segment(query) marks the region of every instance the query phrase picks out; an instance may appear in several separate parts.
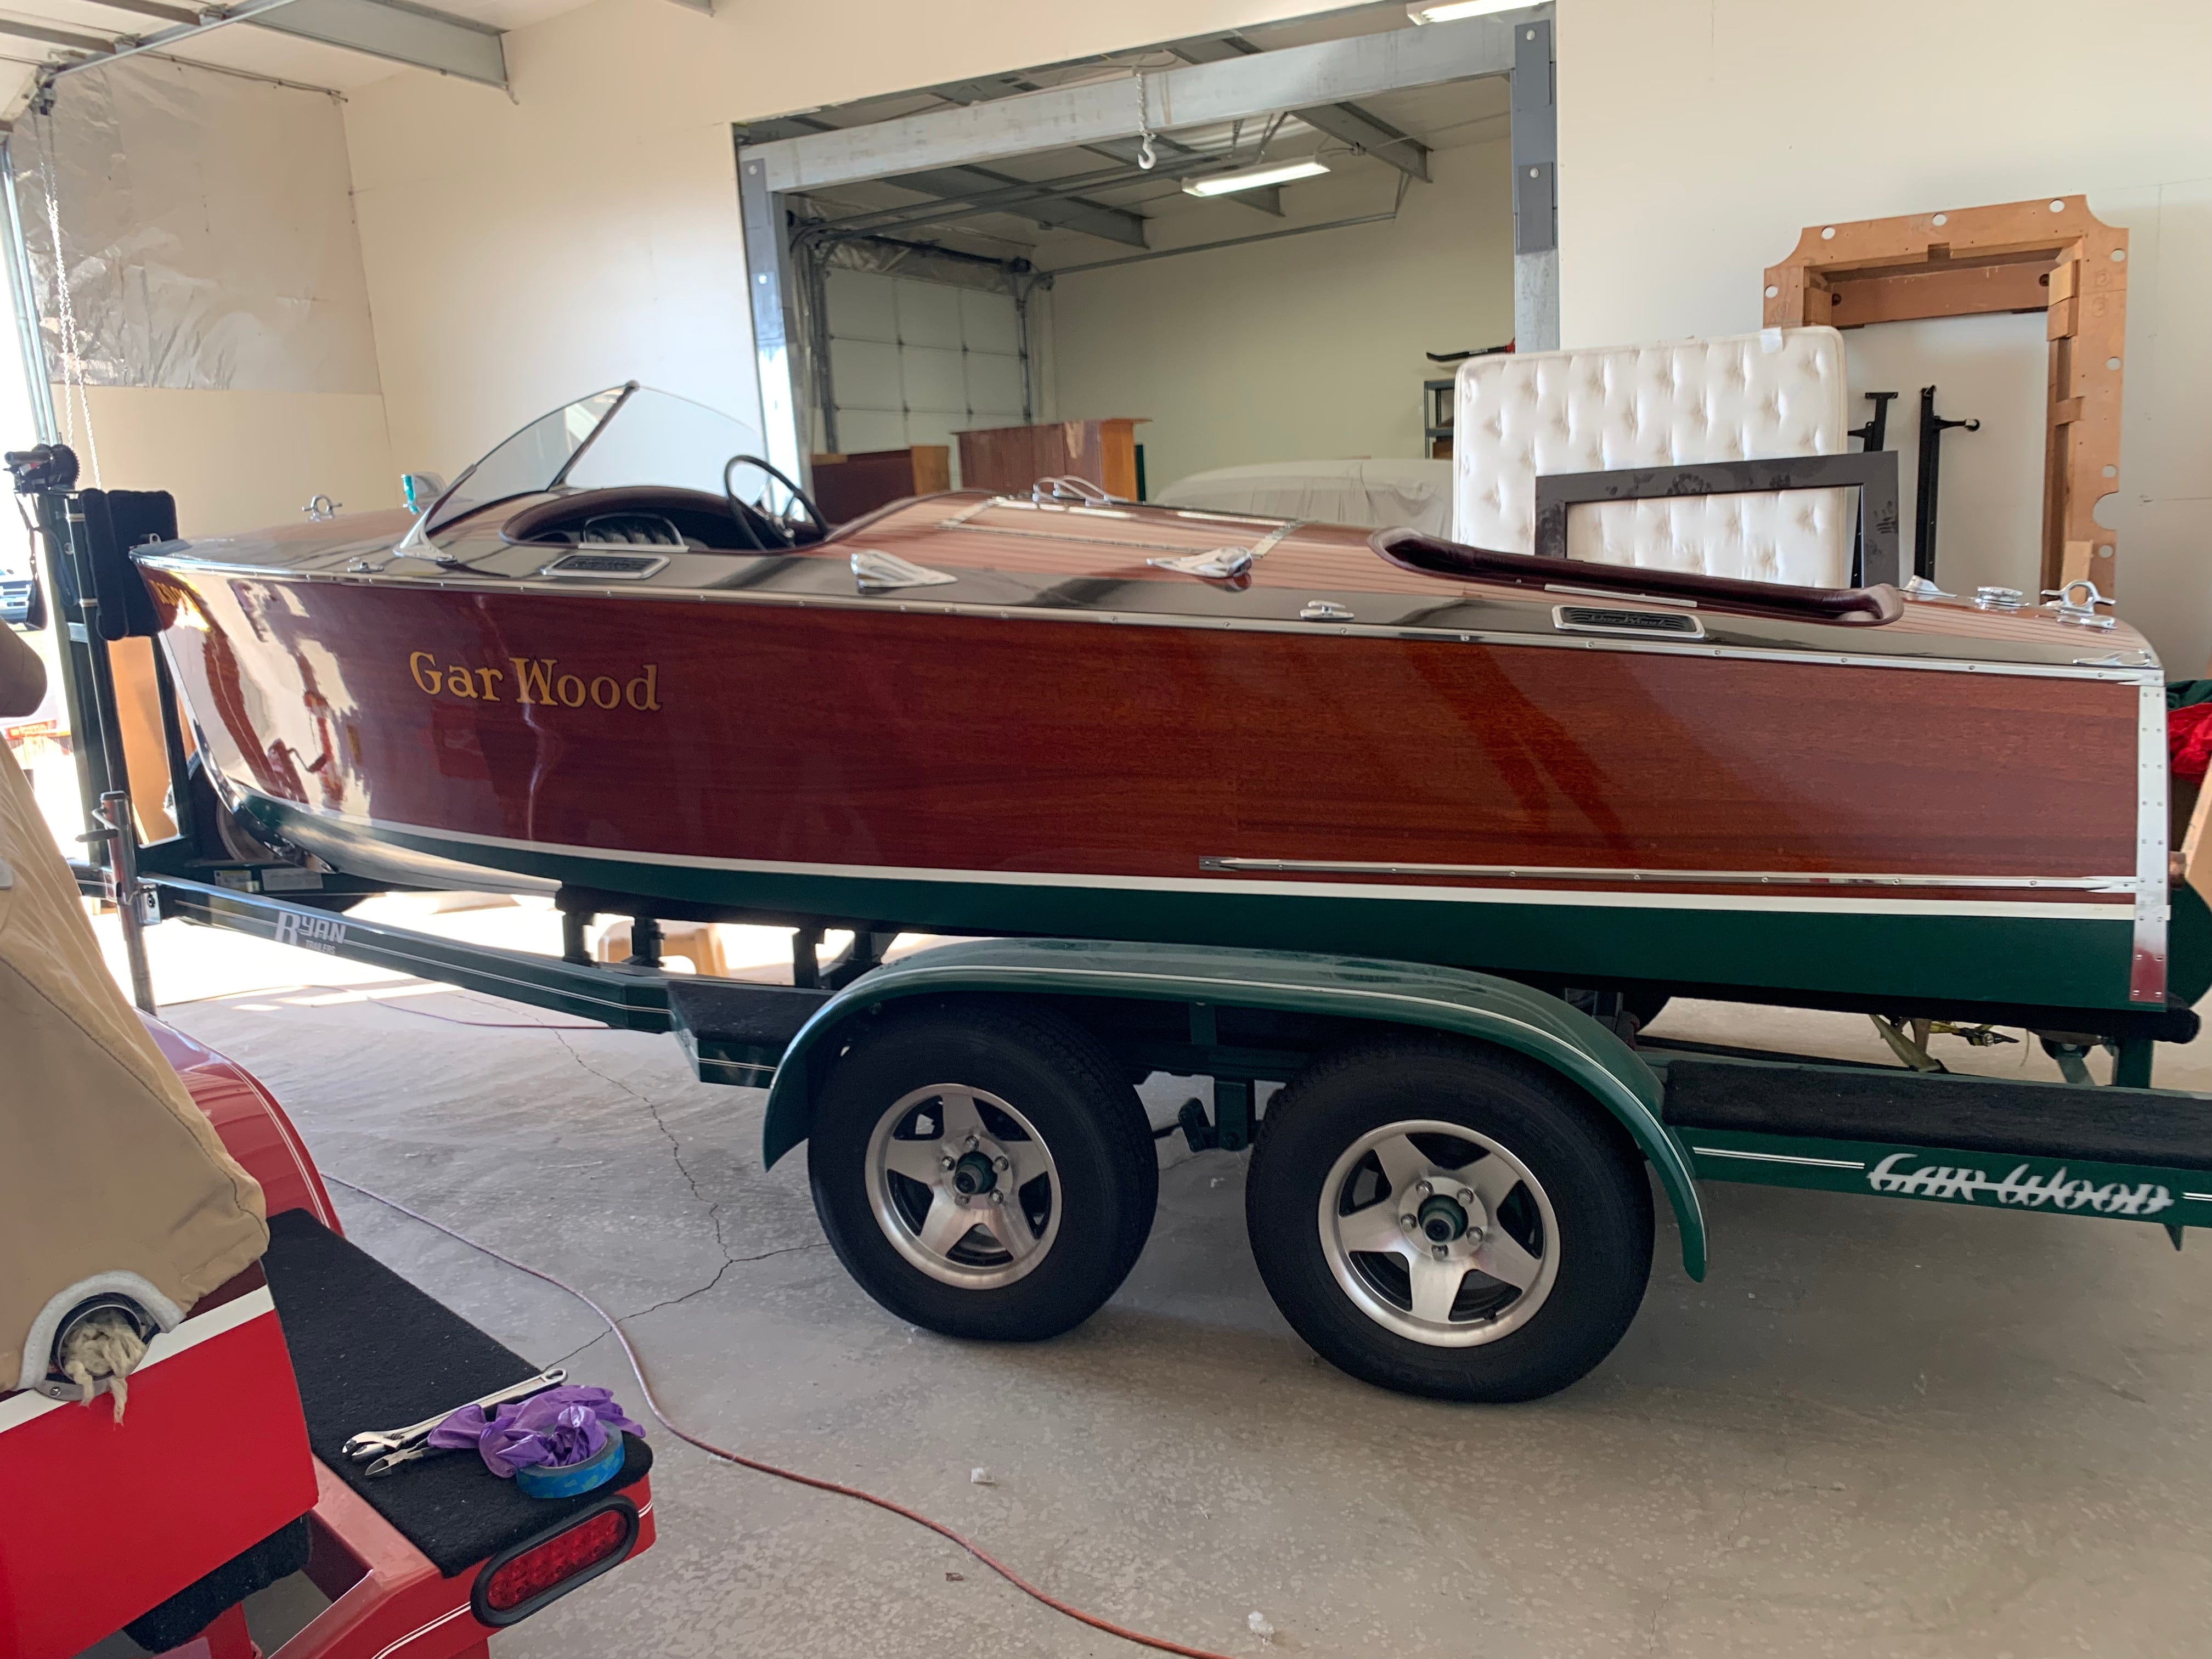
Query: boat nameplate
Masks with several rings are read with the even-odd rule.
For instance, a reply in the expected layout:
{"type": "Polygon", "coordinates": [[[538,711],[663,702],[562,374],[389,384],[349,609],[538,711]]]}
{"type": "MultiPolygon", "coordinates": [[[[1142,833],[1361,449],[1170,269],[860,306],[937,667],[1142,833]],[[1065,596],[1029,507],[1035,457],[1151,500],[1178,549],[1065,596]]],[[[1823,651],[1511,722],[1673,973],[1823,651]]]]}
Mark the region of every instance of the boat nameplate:
{"type": "Polygon", "coordinates": [[[1701,618],[1680,611],[1645,611],[1619,606],[1560,605],[1553,607],[1553,625],[1561,631],[1635,636],[1662,636],[1683,640],[1702,640],[1706,636],[1701,618]]]}
{"type": "Polygon", "coordinates": [[[594,548],[566,553],[540,568],[538,575],[553,578],[630,580],[649,580],[670,563],[666,556],[600,550],[594,548]]]}

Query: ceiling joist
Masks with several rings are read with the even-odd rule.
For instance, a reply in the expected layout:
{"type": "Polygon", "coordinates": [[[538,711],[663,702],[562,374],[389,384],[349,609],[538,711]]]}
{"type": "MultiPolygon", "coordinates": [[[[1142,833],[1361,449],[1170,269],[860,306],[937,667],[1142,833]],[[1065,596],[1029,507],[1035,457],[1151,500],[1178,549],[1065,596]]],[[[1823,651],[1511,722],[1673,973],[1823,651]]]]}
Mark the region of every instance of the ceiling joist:
{"type": "Polygon", "coordinates": [[[105,5],[167,22],[169,26],[142,36],[106,36],[53,27],[40,22],[0,18],[0,36],[34,40],[77,54],[41,70],[40,98],[60,78],[147,52],[172,53],[220,27],[242,23],[505,89],[507,85],[501,33],[493,27],[398,0],[246,0],[202,11],[164,0],[100,0],[105,5]]]}
{"type": "Polygon", "coordinates": [[[1222,61],[1140,72],[1129,77],[1042,88],[979,103],[743,145],[744,179],[761,190],[807,191],[884,178],[897,169],[968,166],[1047,149],[1085,146],[1164,131],[1189,130],[1345,103],[1385,92],[1511,72],[1515,31],[1497,18],[1484,16],[1249,54],[1234,51],[1222,61]]]}
{"type": "MultiPolygon", "coordinates": [[[[887,177],[879,182],[938,199],[932,202],[853,216],[856,221],[891,220],[900,226],[927,222],[929,213],[940,207],[949,210],[974,210],[979,204],[990,204],[1048,228],[1073,229],[1139,248],[1147,247],[1142,216],[1077,195],[1054,194],[1053,183],[1031,181],[979,167],[955,167],[887,177]]],[[[829,124],[803,115],[753,123],[745,130],[748,143],[836,130],[829,124]]],[[[993,95],[1008,95],[1018,88],[993,95]]]]}
{"type": "Polygon", "coordinates": [[[494,27],[396,0],[289,0],[287,3],[254,20],[260,27],[503,89],[508,85],[501,33],[494,27]]]}
{"type": "MultiPolygon", "coordinates": [[[[1294,108],[1289,112],[1309,126],[1394,167],[1418,182],[1429,182],[1428,148],[1355,103],[1345,101],[1294,108]]],[[[1261,49],[1235,34],[1196,38],[1175,43],[1169,49],[1187,62],[1195,64],[1219,62],[1257,53],[1261,49]]]]}

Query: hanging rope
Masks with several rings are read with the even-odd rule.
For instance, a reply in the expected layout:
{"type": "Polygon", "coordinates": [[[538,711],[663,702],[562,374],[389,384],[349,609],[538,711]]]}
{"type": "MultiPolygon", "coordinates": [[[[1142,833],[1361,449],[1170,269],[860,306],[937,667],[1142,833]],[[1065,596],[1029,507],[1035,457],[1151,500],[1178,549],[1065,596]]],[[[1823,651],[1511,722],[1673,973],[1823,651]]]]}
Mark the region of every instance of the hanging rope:
{"type": "Polygon", "coordinates": [[[40,171],[53,258],[53,289],[59,338],[58,346],[63,381],[62,416],[64,441],[75,448],[77,415],[82,412],[86,447],[95,488],[104,488],[96,437],[86,390],[81,343],[75,316],[67,259],[64,246],[52,157],[55,142],[51,114],[41,117],[42,134],[40,171]]]}

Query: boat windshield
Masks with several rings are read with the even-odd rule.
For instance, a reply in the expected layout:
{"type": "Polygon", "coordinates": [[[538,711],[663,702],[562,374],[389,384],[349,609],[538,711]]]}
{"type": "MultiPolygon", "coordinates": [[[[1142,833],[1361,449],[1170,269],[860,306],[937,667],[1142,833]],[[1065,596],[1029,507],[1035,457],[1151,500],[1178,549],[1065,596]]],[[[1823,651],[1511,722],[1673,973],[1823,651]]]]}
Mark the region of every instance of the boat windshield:
{"type": "MultiPolygon", "coordinates": [[[[630,382],[575,400],[528,423],[467,469],[431,507],[423,529],[430,532],[495,501],[544,491],[645,484],[672,485],[722,495],[724,466],[733,454],[762,454],[762,440],[756,428],[701,404],[630,382]]],[[[761,489],[764,480],[749,467],[732,480],[748,500],[761,489]]]]}

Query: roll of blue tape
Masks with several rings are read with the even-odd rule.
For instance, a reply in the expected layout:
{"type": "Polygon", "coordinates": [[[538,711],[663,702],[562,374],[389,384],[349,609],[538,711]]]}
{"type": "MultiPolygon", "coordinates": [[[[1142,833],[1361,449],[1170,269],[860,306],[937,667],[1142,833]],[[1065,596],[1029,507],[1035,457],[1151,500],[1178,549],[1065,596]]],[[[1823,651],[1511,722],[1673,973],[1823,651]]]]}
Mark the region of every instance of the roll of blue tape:
{"type": "Polygon", "coordinates": [[[612,1480],[623,1465],[625,1454],[621,1435],[614,1434],[599,1453],[581,1463],[562,1466],[544,1464],[523,1466],[516,1470],[514,1479],[517,1487],[532,1497],[551,1498],[572,1497],[592,1490],[612,1480]]]}

